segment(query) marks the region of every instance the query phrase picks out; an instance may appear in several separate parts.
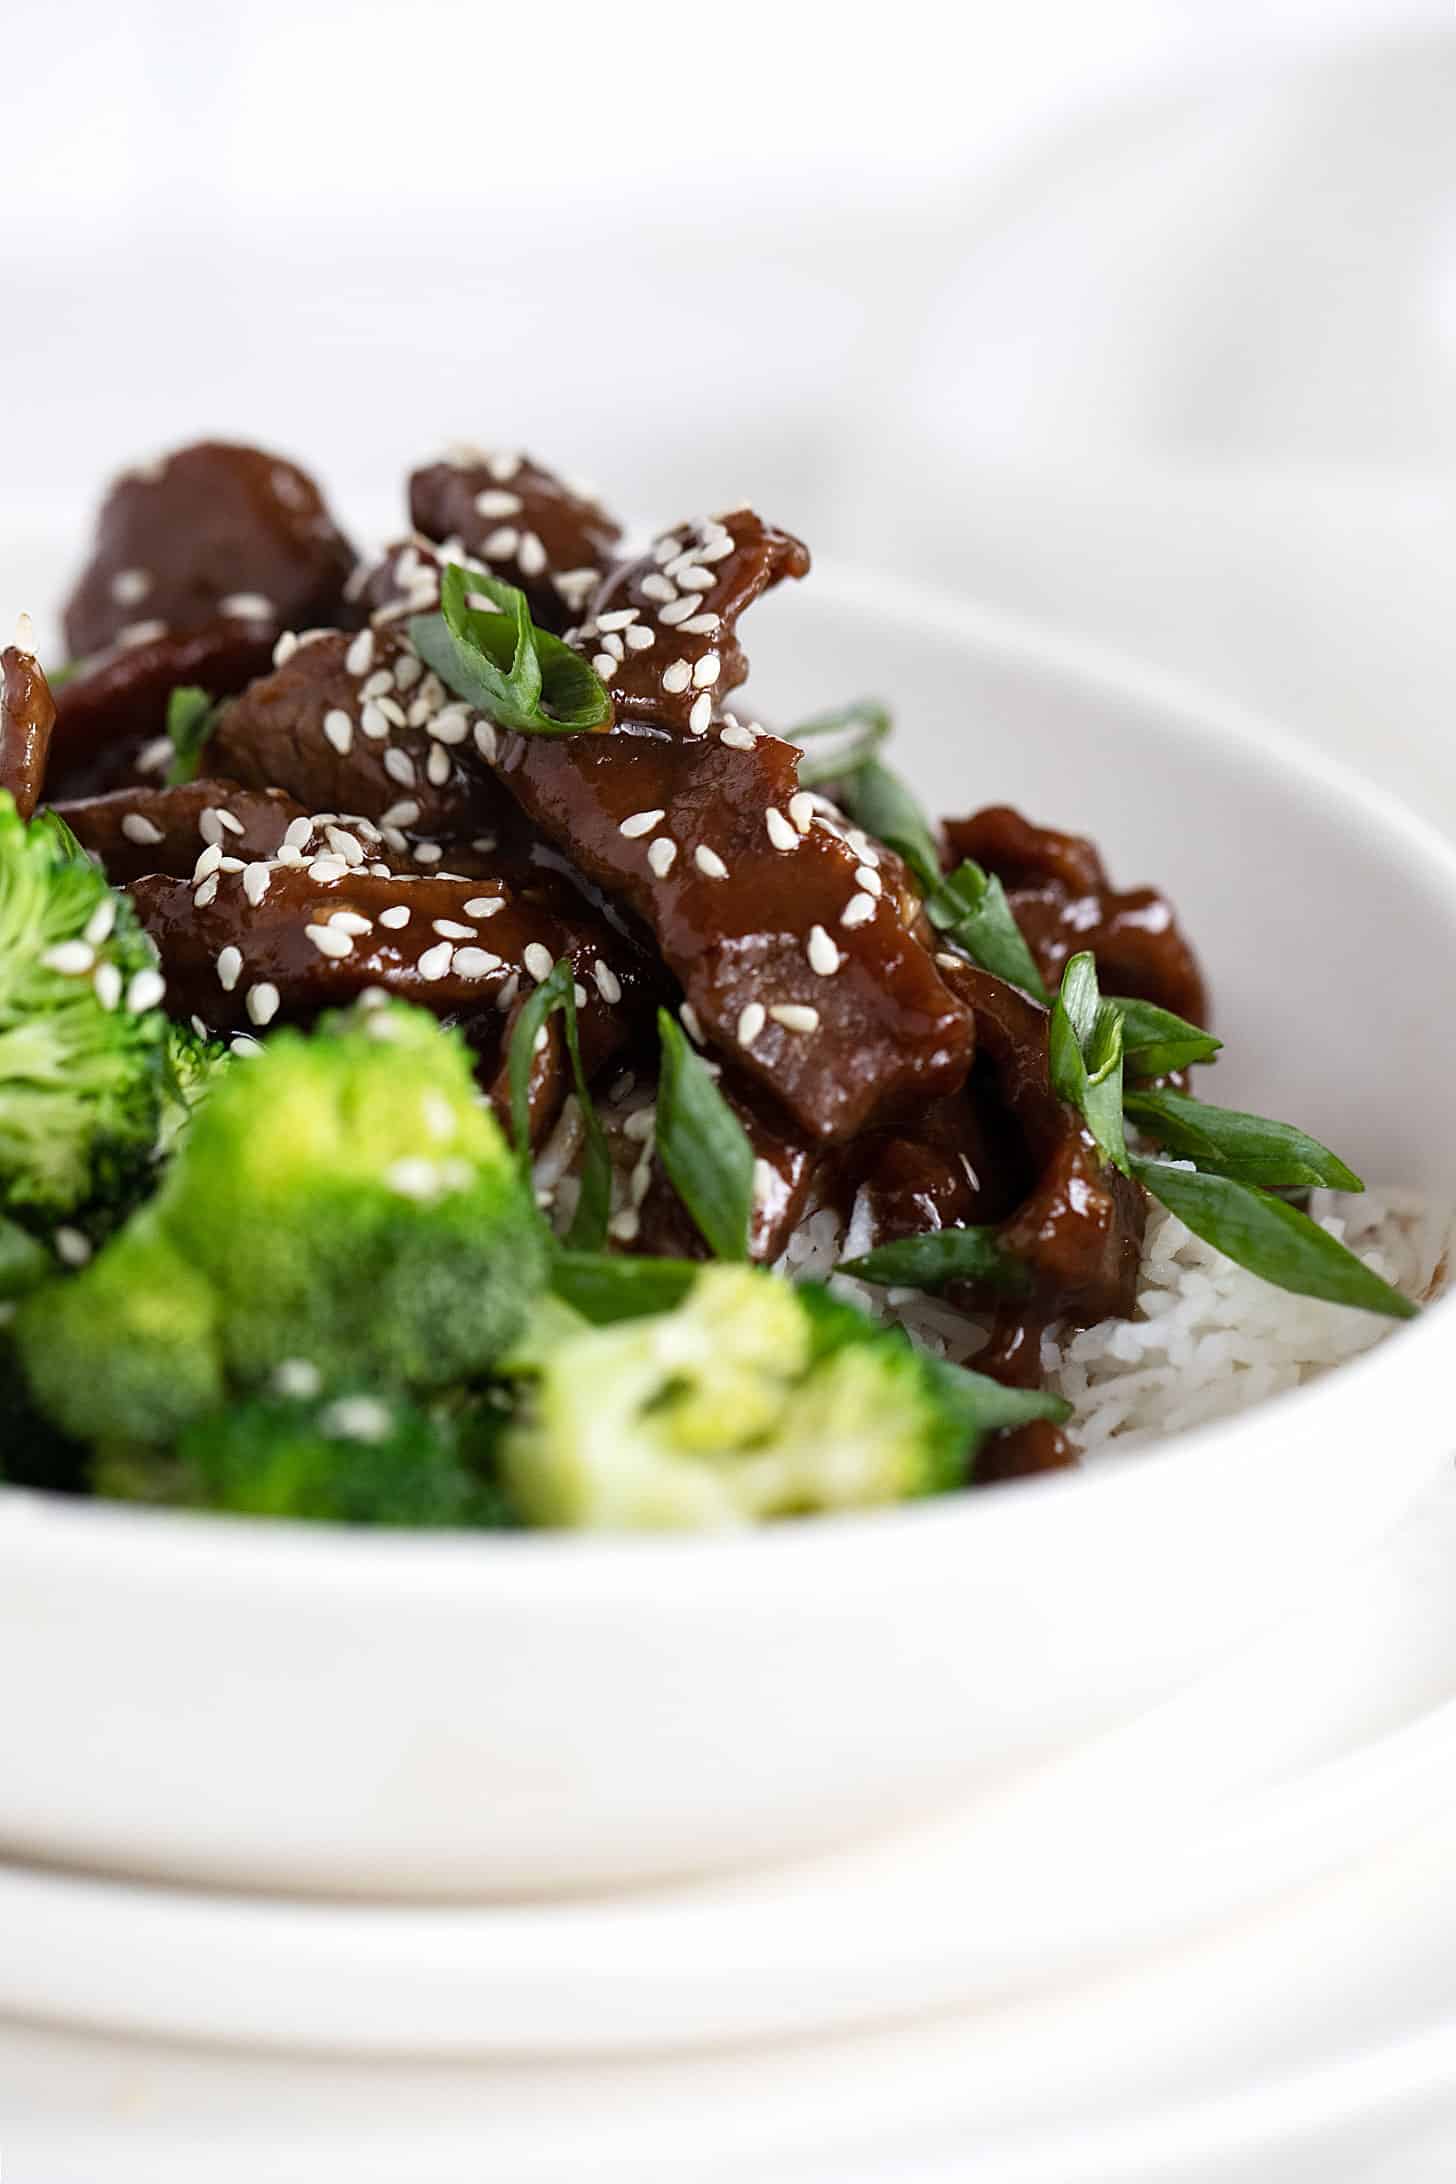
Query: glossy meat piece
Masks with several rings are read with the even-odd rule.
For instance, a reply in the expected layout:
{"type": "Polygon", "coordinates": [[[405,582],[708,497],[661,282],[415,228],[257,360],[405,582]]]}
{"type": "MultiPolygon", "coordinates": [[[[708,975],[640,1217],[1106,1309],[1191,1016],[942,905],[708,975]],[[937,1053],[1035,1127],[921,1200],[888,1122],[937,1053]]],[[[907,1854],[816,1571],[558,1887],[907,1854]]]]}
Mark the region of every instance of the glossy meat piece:
{"type": "Polygon", "coordinates": [[[969,857],[1003,881],[1011,907],[1047,984],[1055,990],[1068,957],[1087,948],[1093,952],[1104,992],[1145,1000],[1201,1025],[1208,1022],[1207,994],[1198,963],[1166,897],[1151,887],[1120,891],[1112,887],[1096,847],[1089,840],[1033,825],[1009,806],[993,806],[944,827],[953,863],[969,857]]]}
{"type": "Polygon", "coordinates": [[[728,722],[699,737],[620,727],[611,734],[554,738],[498,735],[498,772],[536,825],[594,882],[632,908],[649,928],[711,1043],[774,1096],[812,1137],[839,1141],[960,1084],[969,1065],[973,1039],[970,1012],[948,990],[925,948],[905,927],[879,873],[884,854],[796,790],[799,752],[776,739],[728,722]]]}
{"type": "MultiPolygon", "coordinates": [[[[0,650],[0,789],[10,792],[21,818],[30,820],[44,787],[48,753],[56,712],[55,702],[36,656],[26,647],[16,644],[0,650]]],[[[28,638],[28,623],[22,627],[28,638]]]]}
{"type": "Polygon", "coordinates": [[[233,781],[205,778],[178,787],[121,789],[97,796],[58,802],[54,806],[87,850],[97,857],[114,885],[125,885],[149,872],[190,877],[202,852],[215,845],[237,861],[264,860],[275,857],[291,823],[304,816],[296,803],[280,791],[248,789],[233,781]]]}
{"type": "Polygon", "coordinates": [[[67,679],[56,694],[57,718],[47,782],[50,799],[92,795],[165,773],[173,755],[165,734],[169,695],[178,686],[202,687],[214,698],[230,697],[270,667],[274,638],[267,624],[216,621],[186,635],[155,638],[105,653],[67,679]]]}
{"type": "Polygon", "coordinates": [[[581,614],[614,561],[621,528],[590,494],[574,488],[525,454],[461,446],[446,460],[416,469],[409,480],[410,521],[430,541],[458,543],[466,555],[526,593],[533,621],[558,633],[581,614]]]}
{"type": "Polygon", "coordinates": [[[619,722],[645,720],[684,734],[705,731],[723,696],[746,680],[749,665],[735,634],[737,619],[754,600],[786,577],[801,578],[810,570],[809,550],[795,537],[766,524],[752,510],[740,509],[716,518],[681,525],[659,537],[645,555],[614,570],[594,598],[585,621],[568,635],[610,689],[619,722]]]}
{"type": "Polygon", "coordinates": [[[1056,1317],[1089,1324],[1107,1317],[1129,1317],[1134,1306],[1147,1203],[1141,1187],[1105,1162],[1079,1116],[1055,1096],[1049,1081],[1047,1012],[1017,990],[976,967],[949,956],[940,959],[947,983],[974,1011],[978,1055],[994,1075],[994,1094],[1019,1129],[1035,1180],[998,1228],[1003,1245],[1027,1270],[1033,1285],[1030,1301],[1008,1317],[1008,1326],[1029,1328],[1056,1317]]]}
{"type": "Polygon", "coordinates": [[[212,1031],[255,1032],[280,1022],[307,1022],[323,1009],[345,1005],[375,987],[461,1024],[484,1060],[494,1061],[504,1020],[520,995],[568,954],[577,970],[580,1033],[584,1062],[593,1072],[617,1051],[642,1009],[643,985],[635,967],[603,928],[584,917],[571,924],[498,883],[379,873],[332,858],[308,864],[263,864],[234,871],[215,866],[194,881],[150,874],[131,889],[142,920],[158,946],[173,1011],[193,1016],[212,1031]]]}
{"type": "Polygon", "coordinates": [[[1034,1173],[1022,1134],[995,1092],[992,1066],[982,1058],[961,1091],[924,1105],[902,1128],[868,1133],[847,1150],[845,1169],[849,1200],[866,1191],[877,1244],[960,1226],[991,1224],[1006,1217],[1032,1186],[1034,1173]]]}
{"type": "MultiPolygon", "coordinates": [[[[718,1088],[748,1134],[755,1158],[755,1186],[749,1226],[749,1258],[756,1263],[771,1264],[781,1255],[790,1235],[805,1214],[826,1161],[823,1147],[753,1088],[724,1069],[718,1088]]],[[[642,1169],[645,1185],[635,1228],[614,1223],[613,1234],[644,1254],[705,1259],[706,1244],[655,1157],[642,1169]]]]}
{"type": "Polygon", "coordinates": [[[448,863],[443,842],[489,840],[509,805],[477,757],[476,735],[484,730],[489,748],[494,732],[462,701],[454,700],[396,629],[365,630],[355,634],[333,633],[287,650],[275,672],[252,684],[226,715],[208,746],[211,765],[248,785],[281,787],[307,809],[358,812],[409,837],[416,862],[425,868],[448,863]]]}
{"type": "Polygon", "coordinates": [[[274,632],[334,621],[355,556],[335,524],[313,480],[293,463],[253,447],[202,441],[117,478],[102,508],[95,548],[65,610],[65,632],[72,657],[85,657],[145,628],[157,635],[191,632],[222,616],[267,623],[274,632]]]}

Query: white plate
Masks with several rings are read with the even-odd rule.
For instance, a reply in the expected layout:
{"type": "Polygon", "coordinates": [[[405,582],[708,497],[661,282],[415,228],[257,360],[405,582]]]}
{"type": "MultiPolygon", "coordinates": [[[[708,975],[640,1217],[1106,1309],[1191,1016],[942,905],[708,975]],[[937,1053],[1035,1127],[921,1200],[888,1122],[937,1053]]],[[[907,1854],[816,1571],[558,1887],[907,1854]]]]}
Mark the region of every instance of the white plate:
{"type": "MultiPolygon", "coordinates": [[[[1451,1305],[1329,1380],[1169,1447],[1071,1476],[860,1520],[827,1520],[717,1541],[374,1536],[0,1497],[0,1658],[26,1667],[0,1679],[0,1839],[13,1854],[244,1886],[423,1896],[598,1886],[784,1858],[927,1812],[1148,1707],[1278,1615],[1301,1585],[1381,1533],[1445,1453],[1451,1305]]],[[[1417,820],[1273,732],[1178,686],[965,607],[898,595],[886,582],[820,577],[755,616],[756,695],[779,716],[873,687],[898,705],[904,768],[939,809],[1005,798],[1100,837],[1118,875],[1166,879],[1207,956],[1230,1052],[1225,1095],[1294,1114],[1376,1177],[1452,1192],[1450,1012],[1435,1005],[1456,955],[1456,856],[1417,820]]]]}

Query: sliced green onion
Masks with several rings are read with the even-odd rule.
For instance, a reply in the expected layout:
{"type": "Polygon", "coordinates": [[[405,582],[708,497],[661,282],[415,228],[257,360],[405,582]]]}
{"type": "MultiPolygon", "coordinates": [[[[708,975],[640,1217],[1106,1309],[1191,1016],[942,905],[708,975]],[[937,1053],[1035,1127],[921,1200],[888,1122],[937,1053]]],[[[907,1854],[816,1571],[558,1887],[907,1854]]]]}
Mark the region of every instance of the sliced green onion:
{"type": "Polygon", "coordinates": [[[165,730],[174,754],[166,773],[168,786],[182,786],[194,780],[199,773],[202,751],[217,724],[222,708],[214,702],[207,691],[197,686],[184,685],[173,688],[168,699],[165,730]]]}
{"type": "Polygon", "coordinates": [[[787,731],[787,741],[797,744],[822,738],[829,739],[822,747],[803,754],[798,770],[799,783],[806,788],[839,781],[866,764],[892,732],[892,719],[886,707],[877,700],[860,700],[805,721],[787,731]]]}
{"type": "Polygon", "coordinates": [[[1115,1004],[1101,999],[1093,954],[1085,951],[1068,960],[1048,1028],[1051,1085],[1059,1097],[1079,1110],[1105,1159],[1125,1174],[1130,1173],[1123,1123],[1123,1042],[1121,1013],[1115,1004]]]}
{"type": "Polygon", "coordinates": [[[667,1178],[716,1257],[727,1260],[746,1260],[753,1198],[754,1157],[747,1133],[676,1020],[665,1010],[659,1010],[661,1065],[656,1121],[656,1150],[667,1178]]]}
{"type": "Polygon", "coordinates": [[[976,862],[966,859],[926,895],[925,908],[931,922],[983,969],[1028,993],[1045,1006],[1051,999],[1032,953],[1014,917],[1000,878],[988,875],[976,862]]]}
{"type": "Polygon", "coordinates": [[[532,624],[524,592],[493,577],[451,563],[442,568],[440,613],[412,618],[409,637],[418,652],[454,692],[499,725],[528,734],[568,734],[608,728],[613,717],[609,694],[586,660],[553,634],[532,624]],[[477,595],[493,600],[496,612],[468,604],[477,595]]]}
{"type": "Polygon", "coordinates": [[[555,1255],[551,1278],[554,1293],[590,1322],[601,1325],[671,1310],[683,1299],[702,1267],[697,1261],[618,1255],[589,1251],[563,1250],[555,1255]]]}
{"type": "Polygon", "coordinates": [[[587,1086],[579,1048],[574,970],[569,958],[562,958],[523,1005],[513,1030],[507,1061],[512,1133],[518,1160],[528,1187],[532,1176],[529,1112],[530,1082],[536,1039],[551,1016],[559,1009],[563,1016],[566,1042],[583,1123],[584,1141],[579,1197],[567,1237],[569,1247],[596,1251],[605,1240],[610,1209],[612,1170],[607,1142],[587,1086]]]}
{"type": "Polygon", "coordinates": [[[938,887],[941,878],[940,861],[927,820],[919,804],[899,777],[877,759],[871,758],[856,768],[844,785],[841,805],[860,828],[897,852],[910,869],[926,894],[938,887]]]}
{"type": "Polygon", "coordinates": [[[1364,1190],[1362,1180],[1331,1150],[1295,1127],[1252,1114],[1223,1108],[1172,1090],[1132,1090],[1125,1095],[1125,1113],[1174,1157],[1193,1161],[1198,1170],[1265,1188],[1300,1189],[1323,1187],[1352,1193],[1364,1190]]]}
{"type": "Polygon", "coordinates": [[[872,1283],[934,1291],[953,1281],[974,1280],[1015,1292],[1029,1286],[1025,1267],[1004,1249],[994,1228],[973,1226],[946,1229],[891,1241],[858,1258],[839,1263],[838,1272],[872,1283]]]}
{"type": "Polygon", "coordinates": [[[1206,1031],[1169,1012],[1143,1000],[1113,997],[1123,1017],[1124,1061],[1126,1075],[1144,1079],[1160,1077],[1210,1060],[1223,1043],[1206,1031]]]}

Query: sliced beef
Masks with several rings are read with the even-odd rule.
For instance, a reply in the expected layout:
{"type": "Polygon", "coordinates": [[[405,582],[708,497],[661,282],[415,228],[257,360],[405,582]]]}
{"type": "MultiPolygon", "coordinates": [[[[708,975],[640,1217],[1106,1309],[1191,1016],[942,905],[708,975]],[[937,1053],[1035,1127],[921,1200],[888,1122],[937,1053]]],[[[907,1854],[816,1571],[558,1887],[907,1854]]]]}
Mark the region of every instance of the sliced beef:
{"type": "Polygon", "coordinates": [[[620,527],[591,493],[570,485],[523,453],[460,447],[446,460],[415,469],[409,481],[410,521],[427,540],[456,547],[497,576],[525,591],[534,622],[558,633],[581,614],[611,567],[621,535],[620,527]]]}
{"type": "Polygon", "coordinates": [[[605,736],[532,737],[498,733],[498,773],[536,825],[595,883],[631,908],[649,929],[711,1043],[782,1105],[817,1140],[841,1140],[960,1084],[973,1051],[970,1011],[948,991],[927,951],[902,923],[896,895],[879,876],[886,855],[797,789],[797,750],[730,720],[701,735],[678,736],[630,725],[605,736]]]}
{"type": "Polygon", "coordinates": [[[801,578],[810,570],[809,550],[795,537],[764,523],[752,510],[740,509],[718,518],[681,525],[659,537],[645,555],[614,570],[594,597],[586,620],[568,635],[610,689],[618,721],[646,721],[683,733],[704,733],[718,710],[720,697],[745,682],[749,665],[735,634],[738,618],[753,601],[786,577],[801,578]]]}
{"type": "Polygon", "coordinates": [[[1112,886],[1097,850],[1088,839],[1033,825],[1011,807],[994,805],[944,827],[952,863],[969,858],[1003,881],[1012,911],[1049,986],[1055,990],[1068,957],[1084,949],[1093,952],[1104,992],[1144,1000],[1201,1025],[1208,1021],[1207,993],[1198,963],[1167,898],[1151,886],[1119,891],[1112,886]]]}
{"type": "Polygon", "coordinates": [[[84,657],[144,632],[157,636],[195,631],[220,617],[263,622],[275,631],[327,624],[336,620],[355,555],[334,522],[312,478],[292,462],[250,446],[202,441],[118,478],[102,507],[95,549],[65,609],[65,632],[73,657],[84,657]]]}
{"type": "Polygon", "coordinates": [[[136,787],[54,804],[85,848],[98,858],[114,885],[126,885],[150,872],[190,878],[201,854],[214,847],[237,863],[275,858],[292,823],[305,817],[300,806],[279,790],[246,788],[234,781],[207,777],[182,786],[160,788],[136,787]]]}
{"type": "MultiPolygon", "coordinates": [[[[55,703],[40,664],[28,645],[15,644],[0,650],[0,788],[10,793],[22,818],[29,821],[40,798],[45,779],[48,753],[56,714],[55,703]]],[[[28,624],[21,625],[28,639],[28,624]]]]}
{"type": "Polygon", "coordinates": [[[180,686],[200,687],[214,698],[230,697],[269,668],[275,641],[270,626],[256,621],[218,620],[183,636],[159,636],[115,649],[83,665],[57,691],[57,719],[47,783],[49,798],[90,796],[165,773],[173,754],[165,732],[170,694],[180,686]]]}

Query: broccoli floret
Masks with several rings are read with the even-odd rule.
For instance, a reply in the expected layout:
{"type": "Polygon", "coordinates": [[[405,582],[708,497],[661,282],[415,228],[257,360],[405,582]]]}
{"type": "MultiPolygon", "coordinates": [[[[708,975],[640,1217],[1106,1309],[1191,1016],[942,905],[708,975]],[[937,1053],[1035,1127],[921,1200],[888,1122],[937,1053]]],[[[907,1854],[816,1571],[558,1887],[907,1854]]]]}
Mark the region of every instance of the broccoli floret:
{"type": "Polygon", "coordinates": [[[584,1330],[536,1360],[521,1419],[506,1434],[501,1458],[507,1486],[529,1522],[595,1528],[713,1528],[822,1510],[873,1507],[944,1490],[963,1482],[972,1430],[908,1340],[820,1293],[750,1268],[719,1266],[703,1270],[681,1305],[669,1312],[584,1330]]]}
{"type": "Polygon", "coordinates": [[[0,1206],[40,1226],[129,1203],[150,1165],[157,1131],[165,1028],[155,951],[126,899],[116,895],[61,821],[44,812],[26,826],[9,795],[0,792],[0,1206]]]}
{"type": "Polygon", "coordinates": [[[155,1151],[159,1161],[173,1156],[194,1114],[224,1072],[234,1065],[224,1042],[199,1036],[191,1027],[173,1021],[168,1024],[164,1045],[160,1112],[155,1151]]]}
{"type": "Polygon", "coordinates": [[[288,1360],[307,1360],[320,1385],[425,1391],[468,1380],[488,1367],[516,1336],[545,1277],[548,1242],[496,1118],[477,1096],[464,1040],[421,1010],[395,1005],[332,1020],[312,1037],[282,1031],[257,1058],[219,1073],[152,1201],[81,1274],[21,1305],[16,1339],[38,1401],[59,1426],[87,1440],[113,1434],[164,1445],[231,1391],[256,1392],[288,1360]]]}

